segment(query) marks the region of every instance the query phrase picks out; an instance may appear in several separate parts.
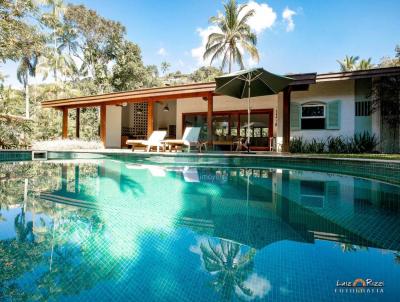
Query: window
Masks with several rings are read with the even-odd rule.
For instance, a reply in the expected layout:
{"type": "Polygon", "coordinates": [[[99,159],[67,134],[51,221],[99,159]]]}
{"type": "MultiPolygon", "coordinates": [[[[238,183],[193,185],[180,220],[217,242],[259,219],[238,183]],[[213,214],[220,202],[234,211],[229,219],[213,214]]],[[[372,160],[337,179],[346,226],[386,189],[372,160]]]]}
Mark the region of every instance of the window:
{"type": "Polygon", "coordinates": [[[300,182],[300,192],[301,202],[304,206],[309,207],[317,207],[322,208],[324,204],[325,196],[325,182],[317,181],[313,181],[303,180],[301,181],[300,182]]]}
{"type": "Polygon", "coordinates": [[[306,104],[301,106],[301,129],[325,129],[325,105],[319,104],[306,104]]]}
{"type": "Polygon", "coordinates": [[[370,116],[371,114],[371,101],[359,101],[355,102],[355,116],[370,116]]]}

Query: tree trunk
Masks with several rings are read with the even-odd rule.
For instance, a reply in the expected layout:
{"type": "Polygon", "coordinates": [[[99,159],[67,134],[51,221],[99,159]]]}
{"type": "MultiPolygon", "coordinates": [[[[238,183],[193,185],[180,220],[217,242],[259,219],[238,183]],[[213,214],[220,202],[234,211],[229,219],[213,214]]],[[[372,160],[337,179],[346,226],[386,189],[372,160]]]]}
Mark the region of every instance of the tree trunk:
{"type": "Polygon", "coordinates": [[[232,53],[230,50],[229,61],[229,73],[231,73],[232,59],[232,53]]]}
{"type": "Polygon", "coordinates": [[[24,88],[25,88],[25,116],[28,120],[30,118],[30,114],[29,110],[30,112],[29,95],[29,86],[27,82],[24,88]]]}

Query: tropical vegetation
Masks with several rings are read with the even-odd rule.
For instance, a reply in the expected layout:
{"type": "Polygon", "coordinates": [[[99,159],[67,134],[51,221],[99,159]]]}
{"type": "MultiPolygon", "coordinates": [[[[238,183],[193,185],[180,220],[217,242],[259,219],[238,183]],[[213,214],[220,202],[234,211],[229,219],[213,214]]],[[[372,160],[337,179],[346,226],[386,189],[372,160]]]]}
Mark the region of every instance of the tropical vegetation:
{"type": "MultiPolygon", "coordinates": [[[[164,76],[160,77],[157,65],[144,65],[139,45],[127,39],[125,27],[119,22],[107,19],[83,5],[70,4],[62,0],[42,0],[38,1],[26,0],[5,0],[0,2],[0,63],[15,61],[18,65],[16,75],[22,86],[22,90],[5,86],[6,75],[0,71],[0,148],[22,148],[30,146],[33,141],[54,139],[61,136],[61,112],[53,110],[42,110],[40,104],[44,100],[128,90],[143,87],[153,87],[172,82],[177,84],[186,82],[210,81],[221,72],[212,67],[203,67],[186,76],[178,71],[168,73],[171,66],[168,62],[162,62],[160,68],[164,76]]],[[[98,139],[99,132],[98,123],[98,108],[83,108],[80,115],[81,121],[81,139],[88,140],[98,139]]],[[[76,114],[72,109],[69,114],[70,124],[69,133],[71,137],[75,131],[74,122],[76,114]]]]}
{"type": "Polygon", "coordinates": [[[335,136],[331,136],[326,139],[318,139],[314,138],[310,140],[307,140],[302,137],[293,137],[290,142],[290,153],[332,153],[337,154],[346,153],[350,154],[367,153],[373,153],[378,144],[378,140],[376,136],[367,132],[362,133],[355,133],[353,137],[335,136]]]}
{"type": "Polygon", "coordinates": [[[395,49],[395,58],[387,57],[383,57],[378,64],[372,64],[372,58],[364,59],[360,60],[360,56],[351,56],[347,55],[341,60],[336,60],[340,67],[340,71],[347,72],[345,71],[365,70],[373,68],[396,67],[400,67],[400,45],[397,45],[395,49]]]}
{"type": "Polygon", "coordinates": [[[248,53],[252,59],[258,62],[259,58],[259,54],[256,47],[257,41],[257,36],[251,29],[248,23],[249,20],[255,13],[254,9],[249,9],[246,4],[238,5],[237,0],[229,0],[224,6],[224,14],[219,14],[210,18],[210,23],[216,26],[217,30],[209,35],[205,51],[203,56],[205,60],[210,59],[210,64],[221,59],[221,70],[225,70],[228,66],[228,73],[232,71],[233,64],[237,64],[241,70],[245,68],[244,59],[244,52],[248,53]]]}

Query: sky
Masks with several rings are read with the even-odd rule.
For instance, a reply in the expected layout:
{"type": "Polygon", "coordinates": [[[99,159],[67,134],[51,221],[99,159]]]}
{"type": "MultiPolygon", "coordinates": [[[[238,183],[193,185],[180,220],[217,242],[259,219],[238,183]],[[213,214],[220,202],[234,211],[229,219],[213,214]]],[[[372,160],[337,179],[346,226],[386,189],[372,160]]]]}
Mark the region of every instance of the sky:
{"type": "MultiPolygon", "coordinates": [[[[400,43],[400,0],[302,0],[248,0],[237,2],[244,3],[256,10],[256,15],[249,21],[251,28],[258,34],[258,47],[260,58],[258,64],[247,57],[245,59],[246,67],[260,66],[272,72],[280,74],[310,72],[338,72],[339,66],[336,60],[341,59],[346,55],[356,55],[362,58],[372,58],[373,63],[378,63],[383,56],[394,56],[395,45],[400,43]]],[[[210,17],[216,15],[223,10],[222,0],[70,0],[76,4],[83,4],[107,18],[121,22],[127,28],[127,38],[141,46],[144,63],[159,65],[164,60],[171,64],[170,71],[190,72],[207,63],[202,60],[202,55],[208,34],[214,30],[213,25],[208,22],[210,17]]],[[[15,63],[7,63],[0,66],[1,71],[9,76],[5,82],[17,87],[15,63]]]]}

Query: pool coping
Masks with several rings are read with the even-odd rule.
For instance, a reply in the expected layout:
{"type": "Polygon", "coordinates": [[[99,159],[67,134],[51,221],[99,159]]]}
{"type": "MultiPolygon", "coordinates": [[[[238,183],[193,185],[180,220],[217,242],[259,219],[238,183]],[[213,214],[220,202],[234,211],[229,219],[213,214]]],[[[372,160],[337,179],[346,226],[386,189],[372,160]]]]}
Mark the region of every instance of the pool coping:
{"type": "MultiPolygon", "coordinates": [[[[243,158],[247,158],[251,157],[260,158],[278,158],[301,159],[305,159],[310,160],[315,159],[320,160],[341,161],[358,162],[367,163],[365,162],[378,163],[388,163],[400,165],[400,160],[379,159],[363,158],[356,158],[334,157],[319,155],[310,155],[302,154],[302,155],[286,153],[236,153],[227,153],[215,152],[199,153],[177,152],[145,152],[137,151],[133,152],[127,149],[112,149],[98,150],[78,149],[73,150],[50,150],[47,152],[64,153],[89,153],[109,155],[125,155],[136,156],[153,155],[171,157],[169,156],[186,157],[227,157],[236,158],[234,157],[243,158]]],[[[37,151],[44,151],[42,150],[34,150],[37,151]]]]}
{"type": "Polygon", "coordinates": [[[387,163],[400,165],[400,160],[363,158],[356,158],[336,157],[320,155],[297,154],[283,153],[273,153],[255,152],[247,154],[248,153],[228,152],[210,152],[202,153],[180,152],[151,152],[137,151],[133,152],[129,149],[82,149],[60,150],[47,150],[37,149],[33,150],[19,149],[0,149],[0,162],[2,161],[1,157],[1,153],[6,154],[18,153],[19,154],[30,153],[33,151],[45,151],[53,153],[86,153],[93,154],[116,155],[125,155],[136,156],[153,155],[171,157],[169,156],[184,157],[221,157],[219,156],[234,158],[247,158],[251,157],[258,158],[281,158],[310,160],[314,159],[319,160],[338,161],[342,161],[366,163],[387,163]]]}
{"type": "MultiPolygon", "coordinates": [[[[47,151],[48,160],[64,161],[77,160],[87,160],[92,159],[97,160],[104,159],[130,161],[140,164],[155,165],[199,166],[198,165],[229,167],[242,167],[246,168],[255,167],[263,168],[274,167],[280,169],[296,169],[320,172],[343,174],[380,180],[400,185],[400,161],[396,160],[391,160],[355,158],[331,158],[333,157],[299,155],[276,153],[272,154],[260,153],[217,153],[155,152],[132,152],[131,150],[111,149],[99,150],[87,149],[83,150],[79,149],[74,150],[52,151],[47,151]]],[[[4,150],[0,155],[0,162],[11,162],[32,161],[32,151],[20,150],[4,150]]]]}

